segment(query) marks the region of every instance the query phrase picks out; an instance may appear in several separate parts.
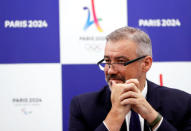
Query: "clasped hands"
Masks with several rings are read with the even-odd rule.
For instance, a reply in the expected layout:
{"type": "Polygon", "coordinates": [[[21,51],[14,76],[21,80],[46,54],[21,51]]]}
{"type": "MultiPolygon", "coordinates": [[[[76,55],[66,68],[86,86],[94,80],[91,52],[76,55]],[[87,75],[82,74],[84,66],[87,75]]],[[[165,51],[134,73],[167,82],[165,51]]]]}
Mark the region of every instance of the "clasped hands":
{"type": "Polygon", "coordinates": [[[110,129],[114,129],[119,130],[126,116],[130,110],[133,110],[139,114],[140,114],[143,119],[150,123],[151,122],[157,117],[158,113],[154,108],[150,105],[142,94],[139,88],[140,88],[139,81],[136,79],[130,79],[126,81],[124,82],[126,83],[116,83],[115,81],[111,80],[110,86],[111,92],[111,99],[112,107],[105,120],[104,121],[110,129]]]}

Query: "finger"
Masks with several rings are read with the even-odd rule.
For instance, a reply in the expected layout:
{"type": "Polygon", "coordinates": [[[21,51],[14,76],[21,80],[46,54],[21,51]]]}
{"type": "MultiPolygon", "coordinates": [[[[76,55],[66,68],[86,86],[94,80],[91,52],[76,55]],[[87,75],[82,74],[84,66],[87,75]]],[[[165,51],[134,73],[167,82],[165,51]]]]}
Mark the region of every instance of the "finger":
{"type": "Polygon", "coordinates": [[[139,87],[139,83],[138,79],[132,78],[134,79],[125,80],[127,81],[124,83],[130,84],[128,83],[133,83],[137,86],[135,87],[139,87]]]}
{"type": "Polygon", "coordinates": [[[125,85],[123,89],[122,94],[126,92],[131,91],[139,93],[140,92],[136,85],[134,83],[130,83],[128,84],[123,84],[125,85]]]}
{"type": "Polygon", "coordinates": [[[111,91],[113,88],[114,87],[116,86],[116,82],[112,80],[110,82],[111,91]]]}
{"type": "Polygon", "coordinates": [[[111,92],[116,92],[117,91],[120,95],[123,90],[123,88],[126,86],[124,84],[120,84],[115,82],[116,81],[111,81],[112,83],[111,88],[111,92]]]}
{"type": "Polygon", "coordinates": [[[138,93],[131,91],[127,91],[129,92],[124,93],[119,97],[120,101],[123,101],[124,99],[133,98],[137,98],[139,96],[138,93]]]}
{"type": "Polygon", "coordinates": [[[138,104],[138,100],[135,98],[127,98],[129,99],[125,99],[119,103],[124,106],[125,105],[137,105],[138,104]]]}
{"type": "Polygon", "coordinates": [[[114,81],[112,81],[113,87],[123,89],[126,87],[126,84],[121,83],[117,83],[114,81]]]}

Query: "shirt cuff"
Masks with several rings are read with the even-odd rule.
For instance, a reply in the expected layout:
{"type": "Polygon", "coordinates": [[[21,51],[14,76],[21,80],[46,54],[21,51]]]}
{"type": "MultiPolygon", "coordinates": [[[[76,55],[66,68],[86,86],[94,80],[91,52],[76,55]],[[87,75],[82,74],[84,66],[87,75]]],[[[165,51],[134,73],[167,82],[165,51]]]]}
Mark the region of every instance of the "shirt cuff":
{"type": "Polygon", "coordinates": [[[109,131],[109,130],[105,122],[103,121],[104,126],[106,127],[108,131],[109,131]]]}

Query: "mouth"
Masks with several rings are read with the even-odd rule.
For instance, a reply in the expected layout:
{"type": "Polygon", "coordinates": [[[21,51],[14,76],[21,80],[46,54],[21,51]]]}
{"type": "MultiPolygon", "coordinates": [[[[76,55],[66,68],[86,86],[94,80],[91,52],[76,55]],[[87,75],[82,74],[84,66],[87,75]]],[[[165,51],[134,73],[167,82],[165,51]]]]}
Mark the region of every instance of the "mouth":
{"type": "Polygon", "coordinates": [[[112,83],[112,81],[116,83],[124,83],[125,82],[125,78],[115,75],[107,75],[107,77],[106,78],[108,83],[112,83]]]}
{"type": "Polygon", "coordinates": [[[119,79],[115,79],[111,78],[110,80],[109,78],[109,82],[115,81],[113,82],[117,83],[124,83],[124,81],[119,79]]]}

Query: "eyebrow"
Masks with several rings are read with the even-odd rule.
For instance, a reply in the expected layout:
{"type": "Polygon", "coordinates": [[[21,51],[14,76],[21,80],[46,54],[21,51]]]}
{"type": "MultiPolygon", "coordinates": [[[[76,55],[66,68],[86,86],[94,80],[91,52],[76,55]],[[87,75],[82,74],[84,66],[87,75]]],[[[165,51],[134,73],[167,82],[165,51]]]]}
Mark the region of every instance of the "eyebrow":
{"type": "MultiPolygon", "coordinates": [[[[124,56],[120,56],[113,58],[116,60],[121,59],[130,60],[128,57],[124,56]]],[[[104,56],[104,58],[109,58],[107,59],[111,58],[108,56],[104,56]]]]}

